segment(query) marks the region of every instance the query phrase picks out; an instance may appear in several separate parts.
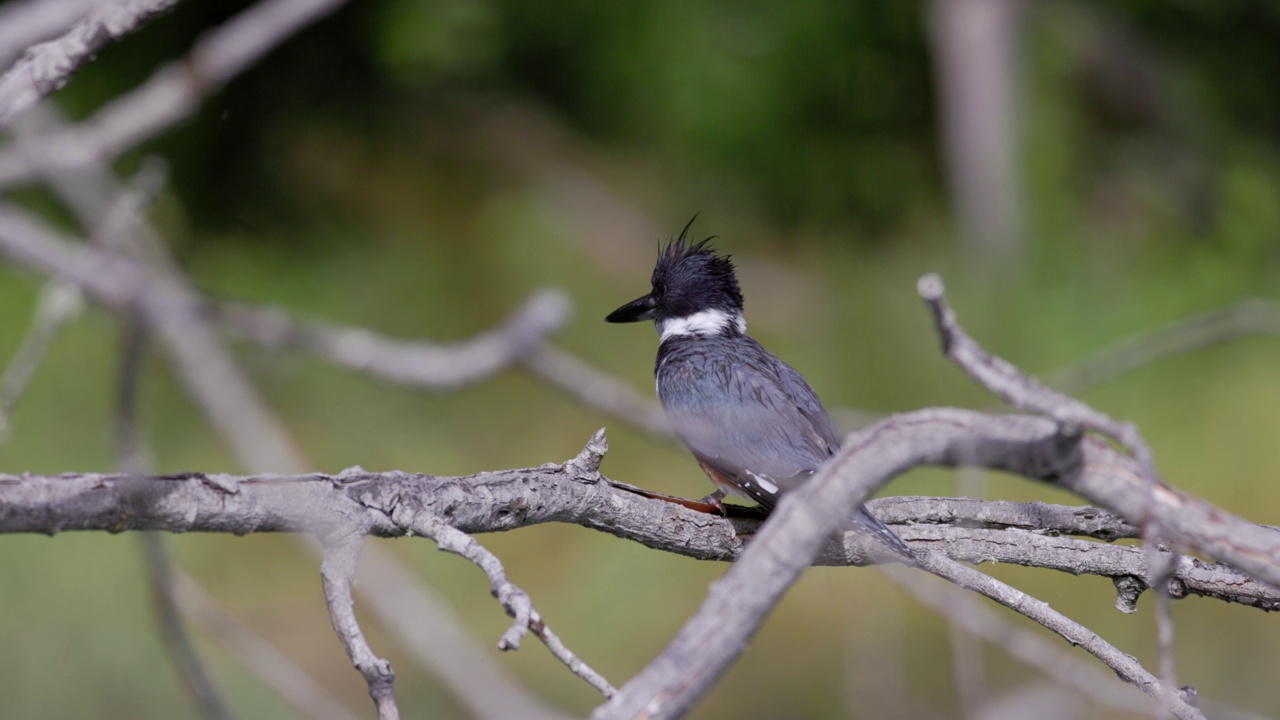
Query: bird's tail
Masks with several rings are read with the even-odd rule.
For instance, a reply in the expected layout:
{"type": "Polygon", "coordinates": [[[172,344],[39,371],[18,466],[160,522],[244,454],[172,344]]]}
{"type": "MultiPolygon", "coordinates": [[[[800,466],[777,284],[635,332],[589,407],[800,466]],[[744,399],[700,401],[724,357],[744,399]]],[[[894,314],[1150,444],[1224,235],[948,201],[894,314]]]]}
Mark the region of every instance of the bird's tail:
{"type": "Polygon", "coordinates": [[[909,565],[915,565],[915,556],[913,551],[901,538],[863,506],[859,506],[854,515],[854,521],[857,527],[854,532],[860,532],[875,538],[882,545],[901,561],[909,565]]]}

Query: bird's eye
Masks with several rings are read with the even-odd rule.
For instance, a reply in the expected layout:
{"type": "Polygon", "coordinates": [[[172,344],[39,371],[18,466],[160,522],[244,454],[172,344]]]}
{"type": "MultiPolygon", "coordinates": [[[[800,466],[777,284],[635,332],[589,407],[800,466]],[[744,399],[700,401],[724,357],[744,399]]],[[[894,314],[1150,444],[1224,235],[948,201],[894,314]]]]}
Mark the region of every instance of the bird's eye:
{"type": "Polygon", "coordinates": [[[658,297],[665,295],[666,287],[664,283],[660,281],[653,285],[653,294],[658,297]]]}

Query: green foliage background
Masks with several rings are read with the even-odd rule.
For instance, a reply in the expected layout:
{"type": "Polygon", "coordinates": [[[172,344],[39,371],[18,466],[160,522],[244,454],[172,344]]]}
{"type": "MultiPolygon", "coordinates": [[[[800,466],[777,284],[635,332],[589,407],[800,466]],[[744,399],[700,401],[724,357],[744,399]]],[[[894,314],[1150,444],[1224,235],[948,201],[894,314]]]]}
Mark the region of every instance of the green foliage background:
{"type": "MultiPolygon", "coordinates": [[[[1251,295],[1280,299],[1280,6],[1270,3],[1042,3],[1026,8],[1021,63],[1027,233],[1023,263],[1002,274],[983,274],[957,248],[940,165],[924,4],[899,2],[512,2],[508,0],[376,0],[355,3],[296,38],[207,102],[196,117],[144,149],[169,159],[173,181],[154,214],[194,281],[217,296],[279,303],[305,315],[433,341],[461,338],[489,326],[536,287],[559,284],[572,294],[578,314],[557,342],[647,391],[656,339],[647,328],[604,326],[603,314],[644,291],[658,237],[583,230],[599,206],[565,201],[564,173],[581,173],[674,233],[690,216],[741,264],[753,335],[804,372],[828,403],[885,412],[948,404],[985,407],[992,401],[943,361],[913,285],[922,272],[942,271],[965,326],[988,347],[1037,374],[1057,369],[1127,336],[1251,295]]],[[[661,491],[701,496],[706,482],[686,455],[598,415],[517,370],[456,394],[432,395],[379,383],[304,357],[244,348],[240,355],[317,468],[405,469],[445,474],[556,462],[574,455],[597,426],[609,426],[607,475],[661,491]]],[[[172,717],[190,714],[151,625],[137,538],[67,534],[0,541],[0,693],[7,717],[172,717]]],[[[911,693],[943,717],[959,717],[945,624],[870,570],[811,570],[694,717],[879,717],[877,690],[851,677],[871,667],[903,675],[911,693]]],[[[1280,338],[1254,338],[1160,363],[1086,394],[1086,401],[1141,426],[1170,482],[1261,523],[1279,524],[1280,338]]],[[[661,649],[725,567],[667,556],[576,527],[540,527],[484,538],[569,646],[615,682],[623,682],[661,649]]],[[[365,713],[368,699],[327,624],[315,566],[282,537],[176,537],[175,553],[227,605],[365,713]]],[[[91,311],[59,338],[0,447],[4,472],[111,469],[110,412],[118,330],[106,315],[91,311]]],[[[1272,616],[1191,598],[1174,604],[1180,679],[1207,696],[1275,717],[1280,630],[1272,616]]],[[[106,52],[57,97],[70,113],[82,116],[138,82],[244,3],[192,2],[106,52]]],[[[159,470],[238,470],[161,361],[152,358],[145,373],[144,420],[159,470]]],[[[1013,568],[984,568],[1049,602],[1155,668],[1154,629],[1148,597],[1133,617],[1115,612],[1110,582],[1013,568]]],[[[387,543],[447,598],[483,643],[495,642],[506,622],[477,570],[419,540],[387,543]]],[[[460,717],[459,705],[407,659],[388,632],[370,621],[375,648],[392,659],[406,717],[460,717]]],[[[532,643],[500,659],[553,702],[584,713],[599,699],[532,643]]],[[[12,355],[29,320],[41,278],[0,266],[0,358],[12,355]]],[[[282,702],[211,643],[201,642],[245,718],[288,715],[282,702]]],[[[1075,502],[1056,490],[991,476],[989,497],[1075,502]]],[[[891,485],[892,494],[953,494],[951,474],[921,471],[891,485]]],[[[1036,678],[996,649],[985,652],[995,693],[1036,678]]]]}

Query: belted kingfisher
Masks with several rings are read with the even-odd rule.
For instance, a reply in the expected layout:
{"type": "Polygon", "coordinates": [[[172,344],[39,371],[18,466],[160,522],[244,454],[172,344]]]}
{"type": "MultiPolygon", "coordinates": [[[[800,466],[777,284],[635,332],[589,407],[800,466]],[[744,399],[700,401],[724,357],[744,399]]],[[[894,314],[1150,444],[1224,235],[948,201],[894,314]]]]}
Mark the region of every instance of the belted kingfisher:
{"type": "MultiPolygon", "coordinates": [[[[771,511],[782,494],[806,482],[840,447],[840,437],[816,393],[799,373],[746,334],[742,296],[730,257],[716,253],[709,245],[713,237],[692,244],[686,239],[692,219],[677,239],[661,250],[651,278],[652,292],[621,307],[607,316],[607,322],[620,323],[652,319],[661,338],[654,369],[657,395],[678,437],[691,452],[717,489],[702,501],[724,512],[721,499],[729,492],[745,497],[771,511]]],[[[908,545],[863,507],[858,508],[852,520],[859,530],[870,533],[900,557],[909,560],[914,556],[908,545]]]]}

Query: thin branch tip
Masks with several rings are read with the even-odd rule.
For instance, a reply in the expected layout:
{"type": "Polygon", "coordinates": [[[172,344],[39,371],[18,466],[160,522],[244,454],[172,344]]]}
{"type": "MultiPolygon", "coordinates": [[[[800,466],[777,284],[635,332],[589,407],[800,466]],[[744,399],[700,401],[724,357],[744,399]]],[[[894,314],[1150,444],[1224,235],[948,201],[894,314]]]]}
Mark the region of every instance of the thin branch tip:
{"type": "Polygon", "coordinates": [[[945,287],[942,279],[939,274],[931,272],[921,276],[917,283],[917,291],[920,297],[926,301],[932,303],[940,301],[943,297],[945,293],[945,287]]]}
{"type": "Polygon", "coordinates": [[[573,304],[569,295],[564,289],[554,286],[548,286],[537,290],[529,299],[528,304],[530,311],[548,319],[548,324],[558,327],[564,324],[572,314],[573,304]]]}
{"type": "Polygon", "coordinates": [[[595,481],[599,479],[599,468],[605,455],[609,450],[606,434],[606,428],[602,427],[595,432],[581,451],[573,458],[565,463],[565,468],[571,471],[574,478],[583,481],[595,481]]]}

